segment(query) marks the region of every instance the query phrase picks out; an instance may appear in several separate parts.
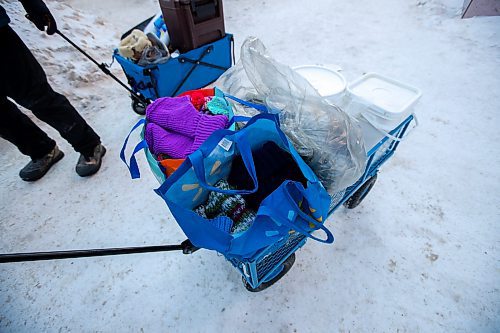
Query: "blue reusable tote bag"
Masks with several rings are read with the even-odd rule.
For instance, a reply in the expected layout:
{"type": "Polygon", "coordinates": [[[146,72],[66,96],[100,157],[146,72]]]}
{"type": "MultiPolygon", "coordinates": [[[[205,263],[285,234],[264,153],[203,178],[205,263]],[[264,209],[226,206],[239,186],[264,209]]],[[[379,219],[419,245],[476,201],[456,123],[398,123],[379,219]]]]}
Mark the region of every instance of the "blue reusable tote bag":
{"type": "Polygon", "coordinates": [[[322,223],[328,212],[330,197],[308,165],[301,158],[280,128],[276,115],[260,114],[251,118],[240,131],[222,130],[214,132],[201,146],[198,150],[191,154],[175,173],[168,178],[156,191],[166,202],[176,220],[186,235],[195,246],[215,250],[229,257],[249,258],[258,250],[270,245],[285,237],[293,230],[313,239],[327,243],[333,243],[333,235],[322,223]],[[267,141],[272,141],[284,150],[289,152],[307,180],[307,188],[303,187],[301,183],[293,181],[286,181],[262,201],[253,223],[249,229],[239,234],[232,234],[227,231],[227,225],[233,222],[229,218],[224,216],[209,220],[198,215],[193,209],[206,201],[209,191],[215,191],[229,195],[254,193],[258,187],[258,181],[251,151],[258,149],[267,141]],[[221,179],[226,179],[230,171],[232,159],[239,154],[254,184],[254,188],[241,190],[223,190],[212,186],[221,179]],[[326,239],[320,239],[311,233],[320,228],[326,233],[326,239]]]}

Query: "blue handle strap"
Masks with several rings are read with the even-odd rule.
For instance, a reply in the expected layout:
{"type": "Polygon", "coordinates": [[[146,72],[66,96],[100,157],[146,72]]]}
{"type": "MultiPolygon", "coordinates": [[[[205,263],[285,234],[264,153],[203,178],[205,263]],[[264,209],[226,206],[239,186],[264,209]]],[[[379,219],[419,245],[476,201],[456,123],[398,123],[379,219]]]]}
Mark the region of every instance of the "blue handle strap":
{"type": "MultiPolygon", "coordinates": [[[[292,216],[283,216],[283,209],[275,208],[276,207],[271,208],[265,205],[260,207],[258,211],[258,215],[264,215],[277,222],[288,226],[292,229],[297,231],[307,237],[320,242],[329,244],[333,243],[334,239],[333,235],[330,230],[326,228],[324,224],[317,221],[313,218],[302,211],[298,205],[292,197],[287,189],[287,185],[294,183],[292,181],[288,181],[282,185],[282,190],[288,202],[293,209],[293,219],[288,219],[292,216]],[[310,231],[303,229],[300,225],[293,223],[298,215],[307,222],[313,224],[319,229],[323,230],[327,236],[325,240],[312,235],[310,231]]],[[[296,188],[303,193],[303,187],[300,186],[296,188]]]]}
{"type": "Polygon", "coordinates": [[[210,185],[206,182],[204,161],[204,157],[200,148],[188,156],[200,186],[208,190],[231,195],[242,194],[248,194],[255,193],[258,189],[258,182],[252,154],[250,146],[242,136],[236,141],[234,142],[238,147],[244,164],[254,184],[254,188],[249,190],[224,190],[210,185]]]}
{"type": "Polygon", "coordinates": [[[250,102],[243,100],[231,95],[225,94],[224,95],[224,96],[237,102],[241,104],[246,106],[251,107],[259,111],[264,113],[268,113],[268,110],[266,106],[261,104],[258,104],[250,102]]]}
{"type": "MultiPolygon", "coordinates": [[[[265,112],[267,113],[262,113],[257,115],[253,117],[239,116],[234,116],[229,122],[229,126],[236,122],[247,122],[247,126],[259,119],[266,119],[274,122],[275,127],[279,135],[286,147],[290,148],[289,141],[288,139],[281,129],[280,126],[279,118],[277,114],[272,114],[265,112]]],[[[246,103],[248,105],[264,106],[263,105],[247,102],[239,100],[246,103]]],[[[227,96],[229,95],[224,95],[227,96]]]]}
{"type": "Polygon", "coordinates": [[[147,148],[147,144],[145,140],[140,141],[135,147],[130,159],[130,164],[127,164],[125,154],[125,150],[128,144],[129,138],[133,131],[145,123],[145,119],[140,119],[132,128],[126,138],[120,152],[120,158],[127,167],[132,179],[140,178],[140,174],[137,162],[135,156],[137,152],[145,148],[147,148]]]}
{"type": "Polygon", "coordinates": [[[148,148],[147,142],[145,140],[141,140],[136,146],[130,158],[130,169],[131,178],[133,179],[140,178],[140,173],[138,165],[136,159],[135,154],[141,150],[144,149],[148,148]]]}
{"type": "MultiPolygon", "coordinates": [[[[311,231],[306,230],[291,221],[286,217],[281,214],[283,214],[282,210],[279,214],[277,214],[267,206],[259,208],[258,214],[267,216],[272,220],[276,220],[277,222],[287,226],[305,236],[319,242],[329,244],[333,243],[334,239],[333,234],[322,224],[318,225],[318,228],[324,231],[327,236],[327,239],[322,239],[315,236],[311,234],[311,231]]],[[[318,224],[318,222],[306,215],[300,210],[294,211],[299,214],[302,218],[307,217],[306,221],[310,221],[312,223],[318,224]]]]}
{"type": "Polygon", "coordinates": [[[234,123],[239,122],[247,122],[252,118],[250,117],[242,116],[238,116],[234,115],[229,121],[227,128],[231,127],[234,123]]]}

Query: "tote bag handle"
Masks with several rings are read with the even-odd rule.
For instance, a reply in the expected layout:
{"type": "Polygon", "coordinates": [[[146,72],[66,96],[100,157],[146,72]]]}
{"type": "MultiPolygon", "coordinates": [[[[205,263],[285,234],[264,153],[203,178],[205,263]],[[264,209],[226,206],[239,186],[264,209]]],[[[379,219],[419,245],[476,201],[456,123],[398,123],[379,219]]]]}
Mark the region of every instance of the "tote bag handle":
{"type": "Polygon", "coordinates": [[[295,182],[291,181],[287,181],[282,184],[282,191],[286,200],[292,209],[288,211],[288,213],[284,214],[283,209],[275,206],[261,205],[258,212],[259,215],[264,215],[281,224],[285,225],[307,237],[320,242],[330,244],[334,242],[334,237],[330,230],[324,225],[302,211],[290,194],[287,187],[293,184],[302,194],[304,191],[302,186],[297,186],[295,182]],[[294,223],[297,218],[301,217],[305,222],[310,223],[325,232],[326,236],[326,239],[322,239],[311,234],[311,232],[301,227],[298,223],[294,223]]]}
{"type": "Polygon", "coordinates": [[[223,93],[225,95],[224,96],[237,102],[248,107],[254,108],[262,113],[268,113],[268,110],[266,106],[262,104],[253,103],[248,101],[243,100],[231,95],[223,93]]]}
{"type": "Polygon", "coordinates": [[[148,147],[146,142],[143,138],[135,147],[131,155],[129,165],[126,161],[125,151],[128,144],[129,139],[131,135],[134,131],[136,129],[140,126],[145,124],[145,119],[140,119],[132,128],[126,138],[123,144],[122,148],[120,152],[120,157],[123,162],[127,167],[129,171],[130,175],[132,179],[140,178],[140,173],[135,154],[139,151],[148,147]]]}

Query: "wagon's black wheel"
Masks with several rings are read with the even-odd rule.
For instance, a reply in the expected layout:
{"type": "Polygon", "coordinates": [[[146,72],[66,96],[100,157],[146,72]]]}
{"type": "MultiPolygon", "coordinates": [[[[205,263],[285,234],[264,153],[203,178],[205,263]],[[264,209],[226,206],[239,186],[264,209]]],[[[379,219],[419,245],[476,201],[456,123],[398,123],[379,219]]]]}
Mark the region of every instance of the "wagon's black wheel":
{"type": "Polygon", "coordinates": [[[348,209],[352,209],[358,206],[367,195],[375,184],[378,175],[374,175],[361,186],[344,204],[348,209]]]}
{"type": "Polygon", "coordinates": [[[293,265],[295,261],[295,253],[293,253],[283,262],[282,267],[282,271],[272,279],[270,281],[264,282],[259,286],[256,288],[252,288],[250,284],[246,281],[244,277],[242,277],[243,282],[247,290],[251,292],[259,292],[266,289],[271,286],[279,280],[290,270],[293,265]]]}
{"type": "Polygon", "coordinates": [[[140,115],[145,115],[146,111],[146,105],[138,101],[137,99],[133,98],[132,99],[131,106],[134,112],[140,115]]]}

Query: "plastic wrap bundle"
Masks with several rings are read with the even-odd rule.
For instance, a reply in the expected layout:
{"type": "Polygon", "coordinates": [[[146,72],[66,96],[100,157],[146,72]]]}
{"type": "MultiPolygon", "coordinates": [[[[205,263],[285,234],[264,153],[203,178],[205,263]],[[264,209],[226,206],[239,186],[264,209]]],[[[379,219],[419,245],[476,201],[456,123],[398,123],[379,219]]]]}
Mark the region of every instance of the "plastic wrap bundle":
{"type": "MultiPolygon", "coordinates": [[[[254,37],[248,37],[241,47],[241,57],[237,64],[222,75],[216,83],[223,91],[245,100],[264,103],[271,112],[278,113],[282,129],[290,139],[299,153],[314,171],[330,194],[340,191],[356,182],[365,170],[366,160],[366,151],[361,131],[356,121],[339,108],[326,102],[308,82],[291,68],[276,61],[268,54],[264,45],[260,40],[254,37]]],[[[256,111],[236,105],[237,113],[251,115],[256,111]]]]}

